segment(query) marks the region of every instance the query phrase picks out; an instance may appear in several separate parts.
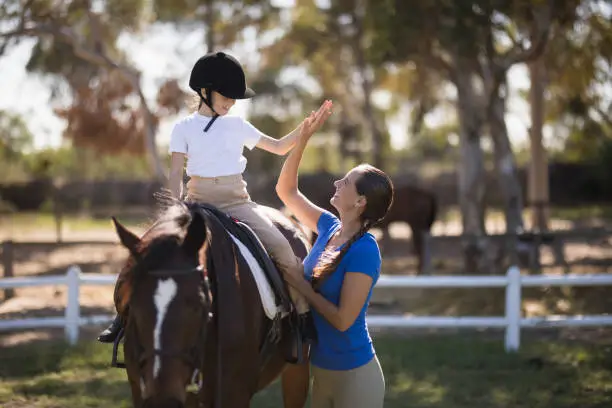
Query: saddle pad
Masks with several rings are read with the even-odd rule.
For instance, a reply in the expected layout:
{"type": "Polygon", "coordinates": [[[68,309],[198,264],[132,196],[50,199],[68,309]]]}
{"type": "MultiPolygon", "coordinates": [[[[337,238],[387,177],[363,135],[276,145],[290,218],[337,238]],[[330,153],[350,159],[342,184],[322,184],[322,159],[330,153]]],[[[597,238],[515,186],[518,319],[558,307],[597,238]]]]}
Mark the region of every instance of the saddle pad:
{"type": "Polygon", "coordinates": [[[238,248],[243,257],[249,266],[257,285],[263,307],[267,317],[272,320],[276,318],[278,313],[286,314],[287,313],[278,306],[277,307],[276,297],[268,280],[264,272],[259,263],[243,242],[238,239],[228,231],[228,233],[238,248]]]}

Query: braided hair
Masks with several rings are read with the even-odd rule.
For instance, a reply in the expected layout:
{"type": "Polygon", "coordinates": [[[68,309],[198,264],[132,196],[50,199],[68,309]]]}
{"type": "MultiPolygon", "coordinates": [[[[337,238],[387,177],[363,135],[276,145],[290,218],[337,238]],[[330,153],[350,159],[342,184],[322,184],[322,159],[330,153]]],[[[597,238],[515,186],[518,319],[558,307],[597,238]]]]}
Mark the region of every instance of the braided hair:
{"type": "Polygon", "coordinates": [[[366,205],[364,210],[360,216],[362,224],[361,228],[349,239],[340,251],[336,251],[335,248],[327,247],[321,256],[313,271],[313,276],[312,283],[315,288],[319,288],[325,279],[334,272],[343,258],[348,252],[351,246],[367,233],[372,228],[381,223],[385,217],[393,201],[393,194],[394,190],[393,185],[389,177],[382,171],[373,166],[367,164],[363,164],[355,168],[359,170],[359,175],[354,183],[358,194],[366,198],[366,205]]]}

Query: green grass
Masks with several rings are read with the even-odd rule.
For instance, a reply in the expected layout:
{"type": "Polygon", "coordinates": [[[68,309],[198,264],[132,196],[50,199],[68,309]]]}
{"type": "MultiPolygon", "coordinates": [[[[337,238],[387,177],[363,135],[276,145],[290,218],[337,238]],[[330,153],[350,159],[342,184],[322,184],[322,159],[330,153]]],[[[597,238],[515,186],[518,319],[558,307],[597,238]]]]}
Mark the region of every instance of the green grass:
{"type": "MultiPolygon", "coordinates": [[[[574,343],[528,341],[518,354],[505,354],[500,339],[487,339],[482,336],[462,334],[404,338],[378,335],[374,341],[385,373],[387,385],[386,408],[503,408],[507,407],[520,408],[591,408],[612,406],[612,348],[574,343]]],[[[129,392],[124,371],[109,368],[110,347],[92,342],[84,342],[71,349],[61,343],[51,342],[22,346],[6,347],[0,350],[0,406],[41,408],[62,407],[129,407],[129,392]]],[[[252,408],[281,407],[279,383],[276,383],[256,396],[252,408]]]]}

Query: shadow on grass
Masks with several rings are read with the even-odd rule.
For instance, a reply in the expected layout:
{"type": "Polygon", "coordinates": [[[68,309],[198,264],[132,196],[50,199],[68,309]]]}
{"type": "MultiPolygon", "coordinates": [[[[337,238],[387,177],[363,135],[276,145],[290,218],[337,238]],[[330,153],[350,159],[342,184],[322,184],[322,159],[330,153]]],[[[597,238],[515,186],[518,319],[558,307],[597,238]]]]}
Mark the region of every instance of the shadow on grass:
{"type": "MultiPolygon", "coordinates": [[[[547,341],[528,339],[518,353],[505,353],[501,339],[466,331],[458,334],[395,336],[379,334],[375,336],[375,344],[385,375],[387,387],[385,408],[508,408],[600,408],[612,406],[612,348],[610,344],[598,345],[582,342],[561,341],[550,336],[547,341]]],[[[129,390],[124,371],[109,368],[110,348],[93,342],[84,342],[71,349],[59,341],[4,348],[0,352],[0,406],[6,396],[30,403],[32,407],[88,407],[112,405],[129,406],[129,390]]],[[[279,381],[258,394],[251,406],[255,408],[269,408],[282,406],[279,381]]]]}
{"type": "Polygon", "coordinates": [[[109,367],[111,348],[105,345],[94,342],[81,342],[77,346],[71,347],[63,341],[52,340],[54,341],[35,341],[20,345],[0,348],[0,378],[9,379],[17,379],[31,377],[53,372],[78,369],[105,370],[109,367]]]}
{"type": "Polygon", "coordinates": [[[503,344],[498,340],[483,340],[473,335],[428,336],[402,340],[386,337],[378,339],[376,345],[387,382],[387,395],[385,407],[438,408],[496,407],[537,408],[603,407],[612,405],[612,349],[608,347],[574,344],[536,342],[524,347],[520,353],[508,354],[503,351],[503,344]]]}

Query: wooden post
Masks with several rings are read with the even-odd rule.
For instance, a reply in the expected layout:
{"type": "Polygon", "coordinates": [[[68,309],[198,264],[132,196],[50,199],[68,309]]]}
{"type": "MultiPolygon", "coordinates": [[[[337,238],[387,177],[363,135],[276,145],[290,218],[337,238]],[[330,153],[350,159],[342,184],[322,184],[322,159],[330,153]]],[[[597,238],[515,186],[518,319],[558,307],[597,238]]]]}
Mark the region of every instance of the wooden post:
{"type": "Polygon", "coordinates": [[[533,208],[531,225],[533,229],[541,231],[547,231],[549,222],[549,192],[548,159],[546,149],[543,143],[543,135],[542,133],[546,111],[545,107],[546,75],[546,69],[543,58],[540,57],[528,64],[531,82],[529,95],[531,110],[531,119],[532,123],[529,130],[531,157],[528,169],[528,195],[530,203],[534,206],[533,208]]]}
{"type": "Polygon", "coordinates": [[[52,189],[52,197],[54,218],[55,222],[56,236],[56,242],[60,244],[63,240],[62,234],[63,228],[63,211],[62,204],[60,199],[59,188],[53,182],[52,189]]]}
{"type": "MultiPolygon", "coordinates": [[[[2,260],[4,273],[4,277],[9,278],[14,276],[13,269],[13,261],[14,257],[13,250],[13,242],[9,240],[2,242],[2,260]]],[[[15,297],[15,293],[14,289],[4,289],[4,299],[5,301],[14,297],[15,297]]]]}

